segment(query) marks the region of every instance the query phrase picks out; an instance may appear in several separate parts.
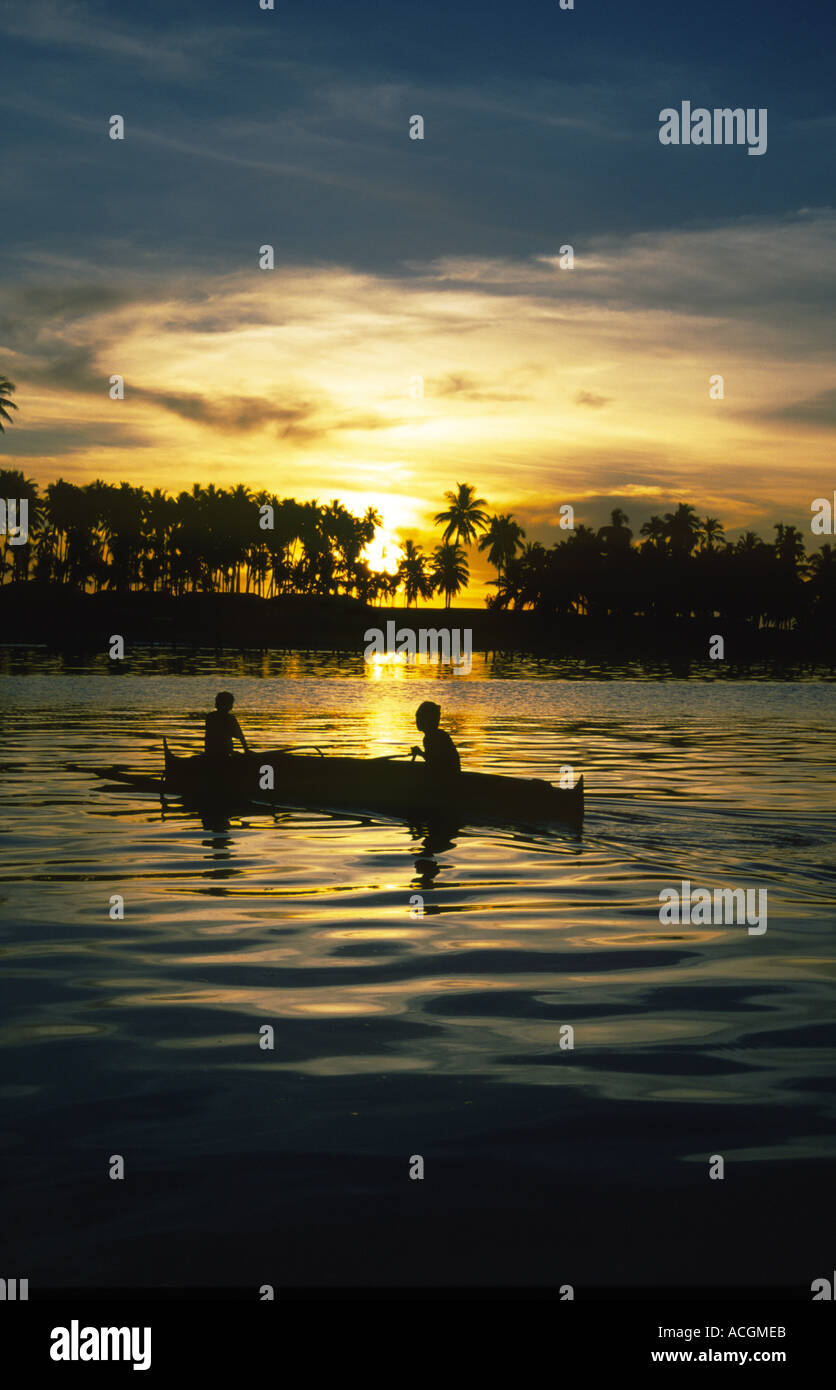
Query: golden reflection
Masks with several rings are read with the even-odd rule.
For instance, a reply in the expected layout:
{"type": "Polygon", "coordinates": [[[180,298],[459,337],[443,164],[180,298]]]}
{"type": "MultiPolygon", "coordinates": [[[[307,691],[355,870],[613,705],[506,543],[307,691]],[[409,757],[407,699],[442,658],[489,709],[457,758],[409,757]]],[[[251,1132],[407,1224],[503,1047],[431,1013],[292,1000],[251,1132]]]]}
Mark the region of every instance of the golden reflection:
{"type": "Polygon", "coordinates": [[[588,944],[605,947],[609,949],[624,946],[656,946],[666,944],[703,944],[725,938],[729,933],[729,929],[711,931],[692,928],[683,933],[655,932],[625,933],[619,929],[604,936],[584,936],[577,938],[588,944]]]}
{"type": "Polygon", "coordinates": [[[430,1059],[414,1057],[399,1057],[387,1054],[382,1056],[343,1056],[315,1058],[300,1062],[267,1064],[270,1070],[282,1070],[313,1075],[328,1076],[426,1071],[435,1070],[436,1063],[430,1059]]]}
{"type": "Polygon", "coordinates": [[[408,940],[429,938],[435,934],[431,931],[418,928],[388,928],[382,926],[366,929],[358,928],[349,930],[343,929],[337,929],[323,934],[330,939],[349,939],[373,941],[384,940],[408,940]]]}
{"type": "MultiPolygon", "coordinates": [[[[368,678],[379,681],[386,672],[398,679],[402,679],[408,671],[420,672],[425,670],[428,675],[438,673],[446,666],[438,654],[425,651],[416,652],[412,655],[406,651],[388,651],[381,653],[374,652],[364,660],[365,672],[368,678]]],[[[455,671],[453,679],[458,680],[470,673],[455,671]]],[[[436,620],[441,627],[441,616],[436,620]]]]}
{"type": "MultiPolygon", "coordinates": [[[[836,1138],[829,1134],[818,1135],[778,1140],[772,1144],[748,1148],[736,1149],[724,1145],[723,1153],[725,1157],[736,1162],[761,1162],[765,1160],[812,1159],[836,1156],[836,1138]]],[[[683,1162],[705,1164],[705,1155],[690,1154],[683,1158],[683,1162]]]]}
{"type": "Polygon", "coordinates": [[[383,1004],[376,1004],[367,1000],[342,1003],[331,1001],[324,1003],[318,1003],[307,1000],[297,1002],[292,1010],[296,1014],[308,1014],[320,1016],[348,1016],[367,1015],[383,1013],[387,1011],[383,1004]]]}
{"type": "Polygon", "coordinates": [[[46,1042],[107,1034],[113,1032],[112,1028],[106,1025],[88,1025],[64,1023],[48,1024],[31,1024],[21,1023],[12,1025],[0,1031],[0,1042],[10,1046],[27,1045],[36,1042],[46,1042]]]}

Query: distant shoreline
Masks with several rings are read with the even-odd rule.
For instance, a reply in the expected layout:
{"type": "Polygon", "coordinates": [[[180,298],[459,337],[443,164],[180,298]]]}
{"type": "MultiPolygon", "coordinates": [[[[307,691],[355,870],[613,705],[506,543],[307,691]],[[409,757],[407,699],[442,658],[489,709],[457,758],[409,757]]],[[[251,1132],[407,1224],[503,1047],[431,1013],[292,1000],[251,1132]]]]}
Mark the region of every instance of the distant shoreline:
{"type": "Polygon", "coordinates": [[[552,620],[538,612],[461,608],[368,606],[355,599],[284,596],[268,599],[246,594],[189,594],[178,598],[147,592],[83,594],[71,587],[29,583],[0,585],[0,640],[5,645],[43,645],[58,651],[107,652],[111,636],[121,634],[127,646],[154,644],[171,648],[216,648],[363,653],[366,631],[394,621],[399,628],[471,629],[474,652],[579,658],[604,664],[629,659],[651,658],[676,664],[708,661],[710,639],[719,632],[725,639],[725,659],[716,663],[717,670],[751,662],[773,661],[785,665],[808,664],[832,671],[836,662],[832,646],[812,622],[808,627],[755,629],[750,623],[704,616],[662,622],[651,618],[609,618],[569,615],[552,620]]]}

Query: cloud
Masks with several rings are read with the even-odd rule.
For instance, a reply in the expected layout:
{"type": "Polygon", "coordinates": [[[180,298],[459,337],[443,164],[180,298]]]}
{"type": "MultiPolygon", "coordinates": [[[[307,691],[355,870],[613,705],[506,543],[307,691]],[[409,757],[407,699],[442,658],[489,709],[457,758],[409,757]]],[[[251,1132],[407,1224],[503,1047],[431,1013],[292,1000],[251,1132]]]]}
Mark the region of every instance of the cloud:
{"type": "Polygon", "coordinates": [[[764,412],[764,418],[775,421],[819,427],[823,428],[836,426],[836,387],[820,392],[813,396],[792,401],[782,406],[777,406],[764,412]]]}
{"type": "MultiPolygon", "coordinates": [[[[406,423],[400,415],[365,409],[347,408],[321,388],[297,394],[283,386],[279,400],[273,392],[244,394],[215,389],[214,379],[204,391],[176,390],[165,384],[147,385],[123,365],[112,315],[127,310],[132,320],[164,321],[170,333],[203,339],[209,332],[232,339],[243,325],[230,322],[229,314],[219,310],[208,316],[199,307],[204,292],[196,289],[191,311],[188,298],[176,304],[146,305],[136,310],[143,297],[141,286],[118,294],[89,285],[73,291],[47,287],[13,291],[0,318],[0,328],[8,327],[16,347],[11,350],[7,369],[24,384],[24,390],[82,398],[89,416],[84,426],[71,420],[79,405],[65,411],[66,423],[20,432],[10,451],[36,457],[42,444],[44,454],[73,453],[90,444],[126,447],[149,442],[140,430],[127,431],[103,420],[99,411],[131,411],[138,405],[169,413],[220,436],[233,437],[267,431],[277,438],[300,447],[347,432],[373,433],[406,423]],[[125,402],[109,404],[109,382],[117,365],[125,382],[125,402]],[[87,335],[90,343],[66,342],[87,335]],[[48,317],[48,327],[41,324],[42,315],[48,317]]],[[[253,319],[259,324],[263,316],[260,306],[254,306],[253,319]]],[[[242,300],[243,321],[249,316],[242,300]]]]}
{"type": "Polygon", "coordinates": [[[101,9],[68,0],[27,0],[25,7],[9,2],[0,6],[6,36],[32,44],[83,51],[111,62],[123,61],[132,67],[141,66],[155,79],[194,76],[198,55],[208,56],[211,34],[197,26],[182,29],[177,33],[167,29],[165,42],[161,44],[158,33],[131,29],[102,13],[101,9]]]}
{"type": "Polygon", "coordinates": [[[208,426],[213,430],[229,434],[237,434],[273,426],[278,437],[314,438],[318,432],[310,426],[318,413],[318,408],[308,401],[285,402],[281,404],[256,396],[209,396],[184,392],[163,392],[139,386],[129,387],[132,395],[154,406],[170,411],[184,419],[208,426]]]}
{"type": "Polygon", "coordinates": [[[638,310],[663,313],[676,331],[675,315],[732,326],[737,333],[756,328],[757,334],[796,335],[799,346],[810,335],[807,351],[830,355],[829,328],[836,305],[836,211],[812,208],[781,218],[743,220],[694,228],[638,233],[629,237],[598,236],[577,247],[574,270],[560,270],[558,254],[541,253],[528,260],[503,258],[447,257],[423,267],[423,272],[445,286],[475,286],[495,296],[536,296],[557,315],[574,316],[592,307],[622,314],[638,310]]]}
{"type": "Polygon", "coordinates": [[[836,223],[832,213],[808,213],[762,226],[748,222],[702,231],[591,240],[573,272],[561,271],[539,257],[445,258],[374,275],[345,265],[285,264],[276,272],[162,266],[141,258],[116,288],[94,265],[41,258],[25,283],[0,291],[0,324],[10,331],[11,356],[0,365],[18,384],[15,448],[27,454],[46,482],[64,451],[80,476],[124,476],[135,444],[134,475],[148,485],[187,486],[197,477],[315,495],[389,498],[389,526],[427,525],[454,481],[471,481],[494,509],[549,519],[563,501],[592,508],[597,525],[616,504],[650,513],[687,499],[731,526],[765,515],[804,516],[828,466],[820,422],[831,407],[830,322],[819,311],[830,273],[823,244],[836,223]],[[767,290],[777,264],[760,261],[768,246],[790,267],[779,294],[767,290]],[[796,412],[792,445],[776,417],[775,395],[796,412]],[[113,372],[125,376],[125,402],[109,403],[106,383],[113,372]],[[709,400],[709,375],[725,374],[726,400],[709,400]],[[417,373],[425,379],[424,399],[412,400],[409,387],[417,373]]]}
{"type": "MultiPolygon", "coordinates": [[[[139,451],[148,444],[146,433],[115,423],[109,424],[100,420],[90,420],[78,423],[67,421],[52,426],[40,427],[27,426],[13,430],[7,428],[2,438],[2,453],[15,457],[59,460],[86,453],[92,448],[99,450],[122,450],[139,451]]],[[[119,466],[123,470],[126,465],[122,460],[119,466]]]]}
{"type": "Polygon", "coordinates": [[[523,395],[481,386],[475,377],[464,373],[454,372],[439,378],[432,378],[427,381],[425,390],[430,394],[437,397],[450,397],[477,402],[513,402],[525,399],[523,395]]]}

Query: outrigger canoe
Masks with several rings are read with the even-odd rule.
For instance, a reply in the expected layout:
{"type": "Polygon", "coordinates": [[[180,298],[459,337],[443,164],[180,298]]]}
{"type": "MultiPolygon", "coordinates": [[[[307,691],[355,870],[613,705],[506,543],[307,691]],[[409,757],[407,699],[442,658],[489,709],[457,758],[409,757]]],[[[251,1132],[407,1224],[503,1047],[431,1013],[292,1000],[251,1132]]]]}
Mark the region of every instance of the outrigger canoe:
{"type": "Polygon", "coordinates": [[[585,800],[582,776],[570,790],[556,787],[546,781],[463,771],[441,789],[432,783],[422,762],[304,754],[282,750],[233,755],[219,763],[208,761],[203,755],[179,756],[171,752],[164,740],[165,774],[161,790],[193,804],[268,804],[350,809],[407,818],[439,815],[463,822],[503,821],[540,824],[553,821],[581,825],[585,800]]]}

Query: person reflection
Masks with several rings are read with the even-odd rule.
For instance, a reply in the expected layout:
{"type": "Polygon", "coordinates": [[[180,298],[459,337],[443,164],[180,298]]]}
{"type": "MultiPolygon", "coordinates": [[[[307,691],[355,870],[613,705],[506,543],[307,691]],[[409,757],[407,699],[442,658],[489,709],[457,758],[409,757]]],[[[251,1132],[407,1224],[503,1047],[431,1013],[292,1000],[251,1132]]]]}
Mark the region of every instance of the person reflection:
{"type": "Polygon", "coordinates": [[[453,820],[435,816],[432,820],[420,825],[412,825],[410,829],[413,839],[421,839],[421,843],[419,855],[415,862],[415,869],[419,879],[420,886],[425,889],[432,888],[443,866],[435,857],[455,848],[455,838],[460,832],[461,826],[453,820]]]}
{"type": "Polygon", "coordinates": [[[222,807],[205,807],[201,810],[200,817],[203,830],[211,837],[201,842],[205,847],[212,849],[213,857],[224,858],[231,858],[231,847],[233,842],[231,836],[232,824],[227,810],[222,807]]]}

